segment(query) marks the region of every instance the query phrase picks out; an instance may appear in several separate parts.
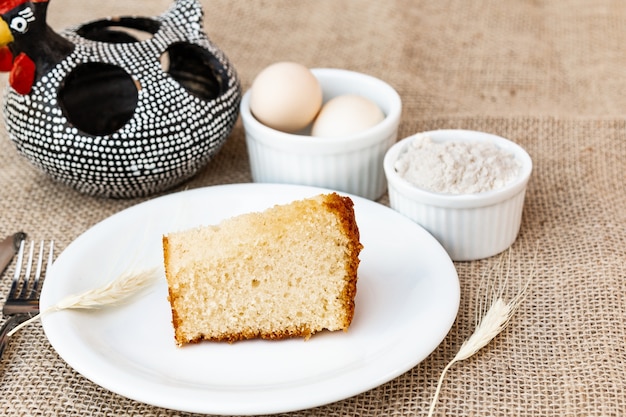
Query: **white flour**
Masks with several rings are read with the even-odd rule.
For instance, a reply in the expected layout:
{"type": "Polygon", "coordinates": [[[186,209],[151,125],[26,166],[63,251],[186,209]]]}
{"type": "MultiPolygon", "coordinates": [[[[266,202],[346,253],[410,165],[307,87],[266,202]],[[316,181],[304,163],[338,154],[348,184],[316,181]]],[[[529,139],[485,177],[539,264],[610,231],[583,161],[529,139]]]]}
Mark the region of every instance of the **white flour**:
{"type": "Polygon", "coordinates": [[[512,154],[499,148],[492,143],[451,141],[447,142],[433,142],[429,136],[417,135],[407,149],[398,159],[395,164],[395,168],[399,175],[414,185],[436,192],[450,194],[473,194],[500,188],[517,177],[521,166],[512,154]]]}

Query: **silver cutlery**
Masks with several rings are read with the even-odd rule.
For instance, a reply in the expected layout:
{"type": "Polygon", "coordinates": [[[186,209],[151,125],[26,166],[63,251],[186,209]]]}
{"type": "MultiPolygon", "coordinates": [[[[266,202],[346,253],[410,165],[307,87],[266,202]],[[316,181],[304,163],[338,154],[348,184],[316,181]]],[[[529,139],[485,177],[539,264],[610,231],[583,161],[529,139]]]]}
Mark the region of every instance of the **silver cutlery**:
{"type": "Polygon", "coordinates": [[[44,256],[44,241],[41,241],[39,248],[39,256],[33,272],[33,262],[35,243],[31,242],[28,258],[25,263],[23,263],[25,243],[22,239],[18,252],[18,258],[14,276],[7,298],[3,307],[2,312],[6,319],[0,331],[0,359],[9,340],[8,333],[15,327],[39,312],[39,294],[44,274],[49,270],[53,260],[53,242],[50,242],[49,252],[46,267],[43,275],[42,271],[44,256]],[[23,266],[26,270],[22,273],[23,266]]]}
{"type": "Polygon", "coordinates": [[[10,263],[16,253],[18,252],[20,244],[26,237],[26,233],[22,232],[18,232],[14,234],[9,236],[8,236],[0,242],[0,277],[6,268],[10,263]]]}

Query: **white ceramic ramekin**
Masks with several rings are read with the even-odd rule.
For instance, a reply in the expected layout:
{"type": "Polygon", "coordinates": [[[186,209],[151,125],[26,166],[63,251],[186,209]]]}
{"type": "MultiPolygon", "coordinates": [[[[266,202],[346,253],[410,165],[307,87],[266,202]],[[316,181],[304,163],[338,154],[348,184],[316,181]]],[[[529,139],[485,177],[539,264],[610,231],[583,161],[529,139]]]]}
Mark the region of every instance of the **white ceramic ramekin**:
{"type": "Polygon", "coordinates": [[[453,141],[490,142],[514,155],[521,165],[521,169],[517,178],[500,189],[473,194],[446,194],[429,191],[416,186],[401,177],[394,168],[395,162],[415,136],[408,137],[398,142],[389,149],[384,159],[384,168],[389,190],[390,206],[395,210],[412,219],[431,233],[445,248],[452,260],[459,261],[477,260],[495,255],[507,249],[516,239],[520,228],[526,188],[532,171],[532,160],[525,150],[513,142],[498,136],[486,133],[466,130],[438,130],[419,134],[428,136],[435,142],[453,141]]]}
{"type": "Polygon", "coordinates": [[[401,99],[397,92],[389,85],[381,80],[365,74],[339,69],[313,69],[312,72],[319,81],[323,92],[324,103],[334,97],[344,94],[359,94],[371,100],[379,106],[385,115],[385,119],[366,131],[342,138],[313,137],[306,134],[290,134],[267,127],[254,118],[250,110],[250,90],[244,94],[240,107],[253,180],[256,182],[301,184],[328,188],[353,194],[374,200],[379,198],[385,193],[387,185],[383,168],[383,159],[386,152],[396,141],[401,112],[401,99]]]}

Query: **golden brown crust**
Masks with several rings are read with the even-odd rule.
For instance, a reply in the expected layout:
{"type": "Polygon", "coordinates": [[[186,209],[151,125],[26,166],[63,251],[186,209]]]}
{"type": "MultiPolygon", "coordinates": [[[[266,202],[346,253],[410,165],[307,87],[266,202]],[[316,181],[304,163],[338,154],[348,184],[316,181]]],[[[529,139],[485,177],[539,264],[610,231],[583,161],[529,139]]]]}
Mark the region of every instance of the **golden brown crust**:
{"type": "MultiPolygon", "coordinates": [[[[313,332],[307,327],[304,326],[293,330],[284,329],[280,331],[268,332],[261,332],[245,329],[238,333],[223,334],[218,337],[213,336],[201,335],[189,341],[184,341],[184,343],[199,343],[203,341],[224,342],[233,343],[238,341],[251,339],[280,340],[301,337],[307,340],[312,336],[313,332]]],[[[183,343],[177,339],[177,344],[182,345],[183,343]]]]}
{"type": "Polygon", "coordinates": [[[349,327],[354,315],[355,305],[354,300],[356,296],[357,288],[357,272],[360,261],[358,257],[363,247],[360,241],[360,234],[356,220],[353,201],[348,197],[339,196],[336,192],[325,196],[325,203],[329,210],[335,213],[341,224],[344,235],[349,239],[348,250],[348,255],[349,261],[346,265],[346,284],[342,293],[341,297],[345,307],[346,315],[344,326],[344,332],[349,327]]]}
{"type": "Polygon", "coordinates": [[[181,345],[185,342],[183,338],[179,335],[178,329],[180,324],[180,319],[176,310],[174,307],[177,294],[173,291],[173,287],[170,283],[173,278],[170,271],[168,266],[170,263],[170,254],[169,241],[167,236],[163,236],[162,241],[164,263],[165,275],[168,282],[168,300],[170,304],[171,308],[172,316],[172,324],[175,331],[175,339],[177,344],[181,345]]]}

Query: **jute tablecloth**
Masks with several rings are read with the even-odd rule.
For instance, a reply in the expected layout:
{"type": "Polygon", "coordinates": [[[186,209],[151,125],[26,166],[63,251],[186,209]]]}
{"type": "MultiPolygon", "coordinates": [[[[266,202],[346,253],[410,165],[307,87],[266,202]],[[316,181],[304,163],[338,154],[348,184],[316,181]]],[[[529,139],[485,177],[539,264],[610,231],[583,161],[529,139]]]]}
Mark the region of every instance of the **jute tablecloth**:
{"type": "MultiPolygon", "coordinates": [[[[616,0],[523,1],[519,0],[419,1],[250,1],[204,0],[206,31],[234,62],[246,90],[262,67],[280,60],[294,60],[311,67],[338,67],[364,72],[384,79],[398,90],[404,102],[400,138],[425,129],[464,128],[500,134],[524,146],[536,166],[529,185],[520,236],[512,248],[511,262],[518,267],[510,277],[511,286],[522,286],[534,268],[536,275],[527,298],[508,329],[477,355],[451,369],[443,385],[436,415],[491,416],[618,416],[626,413],[626,198],[624,192],[626,157],[626,3],[616,0]]],[[[38,322],[16,336],[0,365],[0,415],[129,415],[170,416],[183,414],[135,402],[102,389],[72,370],[54,353],[38,322]]],[[[23,229],[36,239],[54,238],[60,251],[94,224],[123,209],[146,199],[110,200],[88,197],[51,181],[18,156],[3,127],[0,142],[0,235],[23,229]]],[[[446,339],[425,361],[403,375],[375,389],[337,403],[291,414],[299,416],[425,416],[441,371],[473,330],[479,281],[498,262],[497,258],[456,264],[461,284],[461,304],[457,319],[446,339]]],[[[170,5],[169,0],[129,1],[51,0],[49,23],[56,29],[107,15],[158,15],[170,5]]],[[[174,190],[252,181],[240,121],[218,157],[195,178],[174,190]]],[[[7,294],[9,279],[0,279],[0,298],[7,294]]]]}

